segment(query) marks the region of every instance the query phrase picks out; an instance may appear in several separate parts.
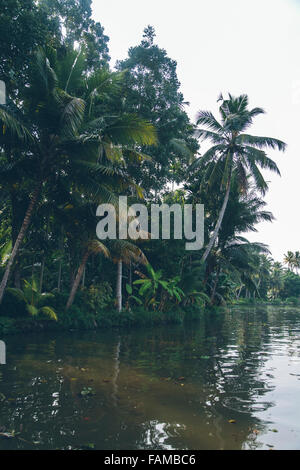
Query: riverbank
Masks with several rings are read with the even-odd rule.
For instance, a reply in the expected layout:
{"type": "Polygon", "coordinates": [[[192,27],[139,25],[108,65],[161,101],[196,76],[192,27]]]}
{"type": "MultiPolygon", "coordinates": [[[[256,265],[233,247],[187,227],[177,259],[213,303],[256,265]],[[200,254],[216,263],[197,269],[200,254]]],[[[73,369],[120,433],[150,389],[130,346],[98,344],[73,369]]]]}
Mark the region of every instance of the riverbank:
{"type": "Polygon", "coordinates": [[[58,313],[58,321],[50,320],[41,316],[39,318],[26,316],[21,316],[15,317],[9,314],[0,316],[0,337],[11,334],[26,333],[41,331],[90,330],[116,328],[141,327],[149,327],[158,325],[179,324],[188,321],[199,320],[204,312],[204,309],[193,307],[188,309],[179,309],[168,312],[147,311],[140,308],[132,311],[125,310],[120,313],[114,310],[107,311],[103,310],[96,314],[88,311],[84,312],[77,310],[76,313],[74,311],[58,313]]]}
{"type": "Polygon", "coordinates": [[[271,306],[291,306],[300,307],[300,298],[296,297],[289,297],[289,298],[283,300],[283,299],[266,300],[258,299],[239,299],[241,300],[231,302],[229,305],[236,306],[254,306],[258,305],[271,306]]]}
{"type": "MultiPolygon", "coordinates": [[[[4,314],[0,315],[0,337],[7,335],[22,333],[27,333],[43,331],[60,331],[81,330],[85,331],[92,330],[117,329],[146,327],[181,324],[185,322],[198,321],[206,312],[217,313],[223,311],[224,307],[208,307],[204,308],[192,306],[186,308],[180,308],[167,312],[153,311],[149,311],[139,308],[132,310],[124,310],[120,313],[115,310],[102,310],[95,313],[89,309],[81,310],[77,308],[70,311],[63,311],[57,315],[59,320],[55,321],[41,315],[38,317],[29,316],[25,313],[17,315],[4,314]]],[[[227,308],[237,307],[246,308],[274,306],[283,307],[294,307],[300,305],[290,301],[264,301],[260,300],[252,301],[247,301],[245,300],[229,304],[227,308]]]]}

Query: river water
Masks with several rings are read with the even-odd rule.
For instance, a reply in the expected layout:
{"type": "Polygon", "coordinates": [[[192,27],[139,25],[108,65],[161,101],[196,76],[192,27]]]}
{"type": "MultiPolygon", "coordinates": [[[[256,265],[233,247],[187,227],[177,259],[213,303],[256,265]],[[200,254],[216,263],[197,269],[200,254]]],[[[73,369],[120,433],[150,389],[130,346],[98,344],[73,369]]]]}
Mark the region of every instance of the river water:
{"type": "Polygon", "coordinates": [[[124,449],[300,449],[300,310],[288,307],[264,307],[236,307],[222,311],[215,315],[207,314],[198,322],[187,325],[165,326],[148,329],[133,329],[125,331],[46,333],[3,337],[7,346],[7,364],[0,366],[0,440],[0,449],[73,449],[90,448],[111,450],[124,449]]]}

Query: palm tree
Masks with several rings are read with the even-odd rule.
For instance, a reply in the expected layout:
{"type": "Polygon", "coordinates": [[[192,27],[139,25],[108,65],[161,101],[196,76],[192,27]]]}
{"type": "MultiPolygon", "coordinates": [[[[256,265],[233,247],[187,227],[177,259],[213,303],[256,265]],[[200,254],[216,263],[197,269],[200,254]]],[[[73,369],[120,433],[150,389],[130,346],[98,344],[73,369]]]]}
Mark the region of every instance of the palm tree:
{"type": "Polygon", "coordinates": [[[294,269],[297,271],[297,274],[300,267],[300,252],[298,251],[297,250],[294,254],[292,251],[288,251],[287,254],[284,255],[284,263],[287,264],[289,270],[290,269],[293,273],[294,269]]]}
{"type": "Polygon", "coordinates": [[[80,281],[84,272],[88,259],[91,254],[96,254],[100,253],[109,258],[109,251],[104,244],[97,240],[91,240],[87,245],[86,250],[83,256],[79,267],[73,284],[70,293],[66,306],[67,311],[72,305],[77,291],[79,286],[80,281]]]}
{"type": "Polygon", "coordinates": [[[133,261],[138,264],[146,264],[148,263],[147,259],[141,249],[133,243],[126,240],[111,240],[109,243],[109,247],[111,255],[112,261],[117,264],[117,274],[116,291],[117,309],[120,313],[122,309],[122,273],[123,263],[128,264],[133,261]]]}
{"type": "Polygon", "coordinates": [[[290,268],[291,272],[295,266],[295,260],[294,253],[292,251],[288,251],[287,254],[284,255],[284,263],[287,264],[289,270],[290,268]]]}
{"type": "MultiPolygon", "coordinates": [[[[109,94],[109,89],[115,92],[119,78],[112,78],[106,70],[87,77],[82,74],[81,86],[76,85],[83,95],[79,98],[69,95],[66,90],[71,88],[71,80],[74,76],[74,67],[72,66],[66,83],[60,77],[61,83],[65,84],[65,89],[60,88],[57,75],[54,70],[55,60],[52,56],[53,68],[44,51],[39,50],[36,55],[36,61],[33,68],[32,81],[24,97],[22,119],[18,119],[2,107],[0,109],[0,123],[4,133],[7,129],[21,139],[30,139],[30,156],[35,163],[36,175],[36,184],[25,217],[8,262],[0,287],[0,304],[10,275],[11,269],[27,230],[44,184],[51,178],[70,171],[70,166],[77,164],[77,171],[72,171],[79,179],[83,171],[85,175],[85,188],[88,180],[90,189],[99,200],[100,195],[107,201],[112,195],[111,186],[104,184],[98,184],[97,177],[101,174],[108,178],[116,175],[120,191],[125,180],[126,157],[140,161],[146,157],[136,150],[135,145],[151,145],[157,142],[155,129],[152,125],[135,115],[115,113],[109,115],[103,103],[103,96],[109,94]],[[29,122],[29,130],[24,126],[23,121],[29,122]],[[111,163],[108,168],[107,161],[111,163]]],[[[62,70],[57,65],[60,75],[62,70]]],[[[136,188],[137,191],[141,194],[140,188],[136,188]]],[[[49,56],[54,55],[51,50],[49,56]]]]}
{"type": "MultiPolygon", "coordinates": [[[[32,73],[32,81],[23,98],[23,109],[18,114],[18,119],[5,109],[0,108],[0,121],[3,135],[7,131],[12,134],[17,134],[19,138],[27,138],[29,144],[26,150],[29,157],[35,162],[36,168],[35,182],[30,202],[7,264],[0,288],[0,304],[3,298],[4,292],[10,275],[11,269],[29,225],[44,182],[56,163],[67,157],[67,151],[61,150],[65,141],[75,136],[82,121],[84,113],[84,100],[70,96],[57,87],[57,78],[44,51],[38,50],[32,73]],[[28,123],[27,128],[22,122],[28,123]]],[[[20,151],[24,151],[21,146],[20,151]]]]}
{"type": "Polygon", "coordinates": [[[294,255],[294,266],[298,274],[298,271],[300,267],[300,252],[298,251],[296,251],[294,255]]]}
{"type": "Polygon", "coordinates": [[[284,280],[283,276],[284,274],[281,263],[279,262],[274,262],[272,268],[270,280],[270,289],[272,298],[273,298],[277,299],[281,289],[283,288],[284,284],[284,280]]]}
{"type": "Polygon", "coordinates": [[[260,257],[260,253],[268,252],[267,247],[261,244],[255,243],[250,243],[241,235],[251,231],[256,231],[255,225],[262,221],[267,221],[271,222],[274,218],[270,212],[265,210],[266,202],[261,198],[256,195],[253,188],[246,193],[240,193],[238,189],[237,181],[233,180],[228,205],[228,209],[224,215],[223,222],[218,235],[218,241],[211,253],[207,266],[208,274],[212,273],[211,298],[212,304],[218,292],[217,289],[221,276],[228,272],[235,280],[235,284],[241,285],[247,283],[249,290],[258,292],[257,267],[260,257]]]}
{"type": "Polygon", "coordinates": [[[262,284],[268,285],[267,284],[268,282],[270,277],[272,262],[271,258],[265,255],[261,255],[260,254],[258,263],[256,265],[256,275],[258,279],[257,280],[257,286],[258,290],[260,289],[262,284]]]}
{"type": "Polygon", "coordinates": [[[245,133],[246,129],[252,124],[253,118],[265,112],[260,108],[248,109],[248,95],[242,95],[236,98],[229,94],[229,100],[222,99],[220,109],[221,119],[219,123],[210,111],[199,111],[197,118],[197,125],[204,125],[208,129],[198,129],[196,132],[199,137],[210,140],[213,145],[203,156],[193,164],[199,164],[204,173],[203,182],[212,186],[218,176],[222,173],[221,189],[225,190],[223,202],[214,230],[207,247],[202,257],[202,262],[206,260],[215,243],[221,226],[228,202],[233,176],[237,178],[241,189],[246,192],[248,185],[248,173],[253,178],[257,189],[263,194],[267,191],[268,185],[258,167],[270,170],[280,174],[279,170],[275,162],[267,156],[263,149],[270,148],[284,151],[286,146],[284,142],[270,137],[253,136],[245,133]]]}

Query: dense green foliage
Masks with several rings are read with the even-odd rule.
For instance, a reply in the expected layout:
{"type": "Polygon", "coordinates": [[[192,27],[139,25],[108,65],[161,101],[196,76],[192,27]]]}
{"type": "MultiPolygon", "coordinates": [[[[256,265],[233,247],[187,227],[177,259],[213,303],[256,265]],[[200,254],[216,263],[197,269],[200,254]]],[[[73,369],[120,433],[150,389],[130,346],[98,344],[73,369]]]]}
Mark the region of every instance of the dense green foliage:
{"type": "Polygon", "coordinates": [[[220,122],[209,111],[199,111],[196,125],[189,120],[176,71],[176,63],[155,42],[154,28],[148,26],[139,45],[130,48],[127,59],[118,62],[115,72],[110,69],[108,39],[102,26],[91,18],[91,1],[61,0],[26,1],[8,0],[1,3],[0,22],[2,32],[0,77],[7,85],[7,103],[0,106],[0,233],[1,315],[41,321],[72,328],[154,323],[158,321],[181,320],[190,312],[201,311],[204,307],[253,299],[273,301],[284,298],[296,303],[300,293],[300,277],[292,271],[299,268],[299,252],[286,254],[287,271],[271,259],[266,245],[248,242],[244,235],[262,221],[272,221],[273,217],[265,208],[263,197],[269,187],[260,170],[265,168],[279,173],[276,163],[266,155],[268,148],[284,150],[286,144],[274,138],[253,136],[247,133],[254,118],[264,112],[261,108],[250,109],[247,96],[220,98],[220,122]],[[143,243],[124,240],[108,240],[101,242],[96,239],[96,207],[101,203],[117,204],[119,194],[128,196],[129,202],[195,204],[205,204],[205,247],[200,251],[185,251],[185,240],[148,240],[143,243]],[[202,156],[199,139],[208,139],[212,145],[202,156]]]}

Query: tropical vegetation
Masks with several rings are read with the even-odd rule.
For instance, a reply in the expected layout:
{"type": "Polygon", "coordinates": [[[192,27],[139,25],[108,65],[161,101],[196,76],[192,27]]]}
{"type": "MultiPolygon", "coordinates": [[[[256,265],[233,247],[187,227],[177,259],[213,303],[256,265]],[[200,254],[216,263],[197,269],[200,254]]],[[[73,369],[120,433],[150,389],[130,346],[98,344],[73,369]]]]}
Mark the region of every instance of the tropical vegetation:
{"type": "Polygon", "coordinates": [[[264,197],[269,188],[263,170],[270,170],[280,175],[277,163],[267,155],[269,150],[285,151],[286,144],[277,138],[251,135],[248,131],[256,117],[265,113],[260,107],[250,108],[248,95],[219,97],[219,120],[209,111],[199,111],[195,123],[189,118],[177,75],[176,64],[156,43],[154,27],[145,28],[141,43],[129,49],[128,58],[111,67],[107,37],[102,26],[91,18],[91,2],[35,0],[3,0],[1,7],[0,79],[6,83],[6,103],[0,106],[0,276],[0,316],[28,315],[53,321],[84,315],[105,318],[105,313],[114,311],[118,318],[141,311],[160,317],[164,315],[243,301],[274,301],[300,298],[300,253],[288,251],[282,263],[273,260],[266,244],[248,242],[247,233],[256,231],[259,222],[272,222],[274,217],[266,208],[264,197]],[[117,204],[120,195],[126,196],[131,203],[160,204],[205,204],[204,248],[186,252],[184,240],[137,240],[98,240],[96,236],[96,207],[102,203],[117,204]],[[18,31],[14,29],[14,17],[18,17],[18,31]],[[202,152],[203,141],[211,146],[202,152]]]}

